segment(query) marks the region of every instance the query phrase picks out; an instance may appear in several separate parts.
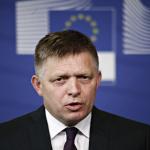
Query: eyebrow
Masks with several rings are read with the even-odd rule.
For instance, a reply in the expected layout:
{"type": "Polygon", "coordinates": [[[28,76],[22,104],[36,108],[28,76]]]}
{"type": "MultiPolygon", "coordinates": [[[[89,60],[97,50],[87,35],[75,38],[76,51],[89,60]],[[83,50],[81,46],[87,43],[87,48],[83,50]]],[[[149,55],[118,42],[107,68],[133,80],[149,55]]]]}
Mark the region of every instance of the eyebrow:
{"type": "Polygon", "coordinates": [[[75,73],[71,74],[67,73],[61,73],[63,74],[59,73],[53,76],[58,77],[68,77],[75,76],[75,77],[82,76],[93,76],[93,73],[83,72],[79,72],[81,73],[75,73]]]}

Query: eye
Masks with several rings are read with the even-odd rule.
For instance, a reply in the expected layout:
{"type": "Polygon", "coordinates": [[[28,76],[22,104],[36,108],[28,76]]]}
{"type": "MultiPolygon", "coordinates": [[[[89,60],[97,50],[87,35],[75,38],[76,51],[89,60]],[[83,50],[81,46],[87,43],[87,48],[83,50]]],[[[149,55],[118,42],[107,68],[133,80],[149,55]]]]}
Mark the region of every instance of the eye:
{"type": "Polygon", "coordinates": [[[59,82],[63,80],[63,78],[58,78],[54,81],[58,81],[59,82]]]}
{"type": "Polygon", "coordinates": [[[81,75],[77,77],[79,78],[78,79],[82,82],[86,83],[90,81],[91,79],[91,77],[86,75],[81,75]]]}
{"type": "Polygon", "coordinates": [[[62,85],[66,82],[68,78],[66,77],[59,77],[53,80],[54,85],[55,84],[58,85],[62,85]]]}
{"type": "Polygon", "coordinates": [[[59,83],[60,81],[60,83],[65,81],[65,78],[60,77],[56,79],[54,79],[56,80],[54,81],[59,83]]]}
{"type": "Polygon", "coordinates": [[[89,77],[87,76],[81,76],[78,78],[85,80],[89,79],[89,77]]]}

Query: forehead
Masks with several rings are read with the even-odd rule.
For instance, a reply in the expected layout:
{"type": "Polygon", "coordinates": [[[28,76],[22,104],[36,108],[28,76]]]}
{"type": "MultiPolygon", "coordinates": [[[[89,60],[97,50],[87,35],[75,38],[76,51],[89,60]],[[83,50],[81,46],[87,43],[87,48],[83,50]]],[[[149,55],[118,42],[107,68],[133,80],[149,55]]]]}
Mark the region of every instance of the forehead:
{"type": "Polygon", "coordinates": [[[62,73],[60,72],[64,73],[66,72],[67,73],[74,73],[79,72],[92,71],[96,69],[96,64],[93,57],[88,53],[87,52],[83,52],[83,53],[73,55],[69,55],[62,58],[54,57],[49,57],[43,65],[42,70],[46,73],[52,73],[50,74],[58,73],[62,73]]]}

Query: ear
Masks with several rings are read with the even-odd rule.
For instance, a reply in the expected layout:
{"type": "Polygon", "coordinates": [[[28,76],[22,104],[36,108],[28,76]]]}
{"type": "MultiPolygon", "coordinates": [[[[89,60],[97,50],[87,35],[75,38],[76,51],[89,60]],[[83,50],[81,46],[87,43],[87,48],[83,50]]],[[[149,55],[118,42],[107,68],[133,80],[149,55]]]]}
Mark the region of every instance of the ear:
{"type": "Polygon", "coordinates": [[[41,95],[42,97],[41,84],[41,83],[38,76],[37,75],[33,75],[31,79],[31,82],[33,87],[40,97],[41,95]]]}
{"type": "Polygon", "coordinates": [[[102,75],[101,71],[98,71],[97,80],[97,89],[99,87],[102,79],[102,75]]]}

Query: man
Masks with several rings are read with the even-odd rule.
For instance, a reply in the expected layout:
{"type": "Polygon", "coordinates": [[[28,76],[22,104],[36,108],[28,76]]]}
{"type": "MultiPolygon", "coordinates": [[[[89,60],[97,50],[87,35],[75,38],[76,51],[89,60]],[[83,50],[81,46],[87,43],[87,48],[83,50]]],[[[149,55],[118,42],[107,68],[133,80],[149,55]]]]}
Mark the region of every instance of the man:
{"type": "Polygon", "coordinates": [[[68,150],[123,150],[150,150],[150,127],[146,125],[122,118],[99,110],[95,107],[93,107],[97,88],[100,84],[101,78],[101,73],[99,70],[99,63],[97,53],[95,47],[87,37],[79,32],[71,30],[67,31],[50,33],[40,40],[35,49],[35,75],[33,75],[31,81],[34,88],[39,95],[43,97],[44,106],[33,112],[24,116],[0,125],[0,150],[68,150]],[[68,146],[72,146],[69,149],[68,146]]]}

